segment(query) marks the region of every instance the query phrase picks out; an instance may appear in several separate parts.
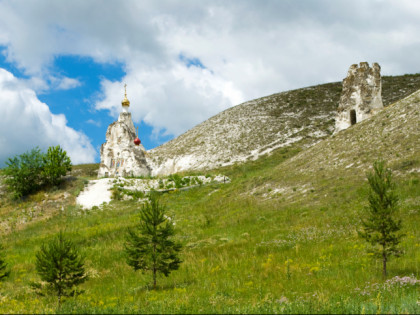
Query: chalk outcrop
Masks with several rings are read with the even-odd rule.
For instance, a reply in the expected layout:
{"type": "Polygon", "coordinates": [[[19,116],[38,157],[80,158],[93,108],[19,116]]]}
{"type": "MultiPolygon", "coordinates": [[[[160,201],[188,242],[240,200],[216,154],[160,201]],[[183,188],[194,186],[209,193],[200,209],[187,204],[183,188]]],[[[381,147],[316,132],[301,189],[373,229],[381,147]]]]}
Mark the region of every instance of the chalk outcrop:
{"type": "Polygon", "coordinates": [[[378,63],[373,63],[371,68],[367,62],[361,62],[360,65],[354,64],[349,68],[347,76],[343,81],[343,87],[338,108],[336,117],[335,132],[345,129],[356,123],[371,117],[383,108],[383,105],[381,93],[381,80],[380,67],[378,63]]]}
{"type": "Polygon", "coordinates": [[[122,103],[123,107],[123,110],[120,114],[118,120],[109,125],[106,134],[106,142],[102,144],[100,153],[101,157],[100,167],[98,173],[98,177],[132,176],[147,176],[151,174],[151,169],[147,160],[147,154],[145,148],[141,145],[135,145],[134,141],[136,137],[136,131],[131,117],[131,113],[128,110],[129,103],[125,96],[122,103]]]}

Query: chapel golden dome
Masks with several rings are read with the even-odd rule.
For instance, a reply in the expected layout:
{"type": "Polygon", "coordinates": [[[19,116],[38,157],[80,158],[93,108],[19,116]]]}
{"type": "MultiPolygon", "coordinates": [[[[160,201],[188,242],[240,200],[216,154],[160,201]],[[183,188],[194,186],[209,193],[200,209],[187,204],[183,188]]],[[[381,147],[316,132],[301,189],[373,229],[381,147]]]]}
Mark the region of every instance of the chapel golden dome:
{"type": "Polygon", "coordinates": [[[127,99],[126,86],[127,86],[125,83],[125,91],[124,98],[121,103],[122,103],[122,106],[125,107],[129,107],[130,103],[131,102],[127,99]]]}

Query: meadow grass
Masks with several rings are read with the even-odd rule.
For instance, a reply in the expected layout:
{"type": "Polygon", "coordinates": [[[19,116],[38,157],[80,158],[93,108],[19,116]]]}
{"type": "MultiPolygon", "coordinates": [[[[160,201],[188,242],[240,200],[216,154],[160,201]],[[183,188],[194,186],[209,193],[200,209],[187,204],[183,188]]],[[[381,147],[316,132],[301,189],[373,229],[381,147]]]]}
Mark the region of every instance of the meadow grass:
{"type": "MultiPolygon", "coordinates": [[[[214,171],[231,177],[231,184],[215,184],[162,194],[161,198],[176,225],[177,233],[176,237],[183,245],[181,268],[167,277],[159,276],[157,290],[152,290],[152,274],[133,271],[126,263],[123,249],[127,229],[135,225],[141,205],[135,201],[113,201],[108,205],[87,211],[71,203],[47,219],[31,223],[3,235],[2,240],[12,272],[10,278],[0,284],[0,313],[168,313],[420,313],[419,290],[420,284],[398,279],[407,276],[418,279],[420,275],[420,234],[419,230],[420,188],[418,173],[407,173],[396,178],[401,202],[400,212],[406,236],[401,245],[405,252],[403,257],[391,260],[388,265],[389,275],[387,281],[381,278],[381,264],[366,253],[366,244],[357,235],[362,214],[367,204],[367,186],[364,174],[336,173],[332,176],[279,174],[277,166],[297,153],[299,149],[282,149],[267,157],[240,165],[235,165],[214,171]],[[85,291],[80,296],[64,300],[61,310],[57,310],[57,298],[37,296],[30,288],[30,282],[39,280],[35,270],[35,254],[42,243],[52,238],[61,229],[65,230],[86,256],[86,268],[90,279],[80,287],[85,291]],[[276,194],[270,194],[276,185],[286,183],[297,190],[276,194]],[[302,190],[302,182],[310,182],[312,189],[302,190]]],[[[70,189],[77,190],[84,180],[70,189]]]]}

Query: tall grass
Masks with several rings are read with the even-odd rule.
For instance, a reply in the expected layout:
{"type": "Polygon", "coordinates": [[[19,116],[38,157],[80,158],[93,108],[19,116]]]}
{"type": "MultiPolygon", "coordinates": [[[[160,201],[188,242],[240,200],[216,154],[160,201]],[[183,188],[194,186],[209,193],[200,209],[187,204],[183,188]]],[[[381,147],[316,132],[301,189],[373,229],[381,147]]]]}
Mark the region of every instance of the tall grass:
{"type": "Polygon", "coordinates": [[[283,150],[263,159],[218,170],[233,179],[230,184],[216,184],[163,194],[162,198],[176,224],[177,238],[184,244],[183,261],[179,270],[159,279],[157,291],[151,289],[151,275],[133,271],[125,262],[123,246],[127,229],[137,223],[140,204],[134,201],[113,201],[108,205],[87,212],[71,204],[61,212],[42,222],[36,222],[4,235],[3,242],[6,246],[7,258],[12,268],[10,279],[0,284],[0,313],[57,313],[55,298],[37,296],[30,290],[29,283],[38,279],[34,266],[34,255],[41,243],[48,240],[63,228],[87,256],[86,265],[90,279],[80,287],[86,291],[78,297],[65,300],[60,311],[65,313],[419,313],[419,283],[411,284],[399,279],[405,276],[420,279],[420,233],[418,227],[420,223],[420,188],[418,172],[397,177],[401,205],[401,214],[407,236],[402,243],[405,253],[403,257],[389,261],[389,282],[381,279],[381,265],[366,253],[366,244],[356,235],[366,203],[366,184],[363,173],[353,176],[337,173],[335,178],[310,177],[312,190],[302,191],[301,179],[289,174],[287,179],[290,187],[296,186],[296,192],[271,194],[269,190],[283,180],[284,174],[277,173],[275,166],[294,155],[295,151],[283,150]]]}

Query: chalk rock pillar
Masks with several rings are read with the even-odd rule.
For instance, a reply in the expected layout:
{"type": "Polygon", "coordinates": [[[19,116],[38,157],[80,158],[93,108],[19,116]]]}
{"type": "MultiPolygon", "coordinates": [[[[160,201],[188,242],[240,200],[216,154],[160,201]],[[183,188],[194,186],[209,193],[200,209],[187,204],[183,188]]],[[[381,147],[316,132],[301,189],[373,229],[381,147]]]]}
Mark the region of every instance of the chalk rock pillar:
{"type": "Polygon", "coordinates": [[[378,63],[373,63],[372,69],[367,62],[361,62],[360,65],[354,64],[349,68],[347,76],[343,81],[343,87],[337,112],[336,119],[335,132],[345,129],[354,124],[370,117],[375,114],[383,108],[381,93],[381,82],[380,67],[378,63]]]}
{"type": "Polygon", "coordinates": [[[106,134],[106,142],[102,144],[100,152],[101,160],[98,176],[99,177],[132,176],[147,176],[151,174],[151,169],[147,160],[147,154],[143,145],[135,145],[134,140],[136,137],[136,133],[130,112],[128,112],[129,102],[126,97],[125,97],[122,103],[123,107],[123,110],[120,114],[118,120],[109,125],[106,134]]]}

